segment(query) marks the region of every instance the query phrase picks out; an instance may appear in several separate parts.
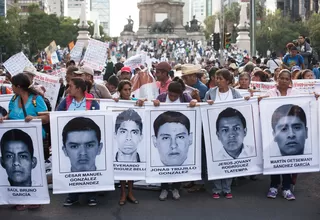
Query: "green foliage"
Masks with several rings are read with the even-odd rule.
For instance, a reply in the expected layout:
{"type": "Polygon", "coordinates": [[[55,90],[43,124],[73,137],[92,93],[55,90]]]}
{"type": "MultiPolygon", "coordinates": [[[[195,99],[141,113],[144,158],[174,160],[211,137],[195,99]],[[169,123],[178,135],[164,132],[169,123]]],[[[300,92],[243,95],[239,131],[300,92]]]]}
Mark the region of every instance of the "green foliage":
{"type": "MultiPolygon", "coordinates": [[[[53,14],[49,15],[40,10],[38,5],[33,4],[28,7],[29,15],[22,15],[20,9],[16,7],[10,8],[7,12],[7,17],[0,17],[0,46],[4,45],[6,49],[6,54],[3,56],[4,60],[8,58],[12,55],[21,51],[24,51],[27,56],[35,55],[38,51],[43,49],[48,46],[51,41],[55,40],[57,45],[64,47],[66,47],[70,41],[76,41],[79,29],[77,26],[79,20],[72,19],[69,17],[58,17],[53,14]]],[[[104,41],[111,39],[103,31],[103,27],[100,25],[100,33],[102,37],[100,40],[104,41]]],[[[90,35],[91,37],[93,34],[93,23],[89,22],[91,25],[89,29],[90,35]]]]}

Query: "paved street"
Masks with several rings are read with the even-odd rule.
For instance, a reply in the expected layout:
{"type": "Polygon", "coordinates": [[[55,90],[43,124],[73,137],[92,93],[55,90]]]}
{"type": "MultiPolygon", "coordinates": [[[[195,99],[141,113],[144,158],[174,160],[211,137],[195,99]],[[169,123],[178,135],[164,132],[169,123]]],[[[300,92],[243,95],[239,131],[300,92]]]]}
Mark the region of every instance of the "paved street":
{"type": "Polygon", "coordinates": [[[51,196],[51,204],[44,206],[39,210],[35,211],[23,211],[19,212],[7,207],[0,207],[0,213],[1,219],[7,220],[12,219],[17,220],[21,219],[25,220],[29,219],[36,220],[52,219],[56,220],[60,219],[65,220],[133,220],[147,220],[184,219],[182,220],[195,219],[199,220],[206,219],[247,219],[257,219],[261,220],[268,219],[287,219],[320,220],[320,194],[319,190],[320,175],[317,173],[299,175],[295,193],[296,201],[287,201],[280,197],[274,200],[265,198],[269,182],[267,176],[259,176],[259,180],[255,181],[247,180],[240,180],[238,186],[233,187],[234,199],[230,200],[222,198],[218,200],[212,200],[209,187],[207,192],[192,193],[182,192],[180,201],[174,201],[171,199],[161,203],[158,199],[159,191],[136,190],[135,194],[141,203],[137,205],[127,203],[124,207],[118,207],[119,191],[109,192],[104,196],[99,196],[99,205],[96,207],[89,207],[84,204],[66,208],[61,205],[66,195],[55,195],[51,196]]]}

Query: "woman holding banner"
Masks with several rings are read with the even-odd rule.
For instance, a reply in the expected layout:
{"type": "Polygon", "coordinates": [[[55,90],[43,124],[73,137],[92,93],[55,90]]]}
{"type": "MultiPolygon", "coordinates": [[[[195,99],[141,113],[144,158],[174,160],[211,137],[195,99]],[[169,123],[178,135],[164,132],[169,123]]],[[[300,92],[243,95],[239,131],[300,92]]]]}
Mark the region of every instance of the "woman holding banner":
{"type": "MultiPolygon", "coordinates": [[[[99,104],[94,100],[88,100],[93,98],[93,95],[89,94],[86,92],[87,88],[86,82],[81,78],[71,78],[69,82],[68,96],[61,102],[57,108],[57,111],[68,111],[91,110],[99,110],[100,108],[99,104]]],[[[79,202],[79,193],[69,193],[67,198],[65,199],[64,206],[71,206],[74,204],[79,202]]],[[[96,206],[97,204],[96,197],[96,193],[95,192],[91,192],[89,193],[85,193],[87,197],[87,201],[89,206],[96,206]]]]}
{"type": "MultiPolygon", "coordinates": [[[[31,82],[28,76],[24,73],[20,73],[12,77],[12,89],[15,94],[12,98],[9,104],[9,113],[4,117],[0,118],[0,122],[3,122],[3,120],[19,120],[24,119],[27,123],[34,119],[41,119],[43,125],[49,123],[49,115],[45,114],[46,115],[39,115],[39,113],[47,111],[47,107],[43,98],[37,91],[33,89],[31,82]]],[[[40,205],[16,205],[15,208],[20,211],[28,209],[36,209],[40,207],[40,205]]],[[[43,131],[43,138],[47,135],[43,129],[43,131]]]]}
{"type": "MultiPolygon", "coordinates": [[[[291,80],[291,74],[289,70],[283,69],[285,70],[280,71],[280,72],[277,78],[277,84],[276,88],[271,89],[267,92],[265,97],[271,97],[290,96],[299,95],[299,91],[293,88],[291,88],[292,81],[291,80]]],[[[282,174],[282,189],[283,197],[288,200],[295,200],[295,196],[293,194],[290,189],[291,184],[293,183],[292,178],[293,177],[297,178],[295,174],[282,174]]],[[[278,187],[281,183],[281,179],[280,175],[271,175],[271,181],[269,190],[267,196],[269,198],[276,198],[276,197],[278,193],[278,187]]],[[[258,98],[261,100],[262,97],[258,98]]]]}
{"type": "MultiPolygon", "coordinates": [[[[242,97],[238,91],[231,87],[233,80],[233,75],[226,69],[221,69],[216,72],[216,87],[209,89],[205,96],[205,101],[212,105],[215,102],[229,101],[232,100],[242,98],[242,97]]],[[[232,182],[232,178],[229,178],[225,179],[213,180],[213,193],[212,197],[215,199],[219,199],[222,192],[223,193],[227,199],[232,199],[231,186],[232,182]]]]}
{"type": "MultiPolygon", "coordinates": [[[[154,106],[159,106],[160,102],[171,103],[189,103],[190,107],[195,107],[197,102],[197,100],[192,99],[190,95],[189,94],[184,92],[185,88],[185,84],[184,84],[183,80],[178,77],[175,77],[168,87],[168,92],[160,94],[157,98],[156,100],[153,100],[154,106]]],[[[160,201],[164,201],[167,199],[169,187],[169,183],[162,183],[161,186],[161,192],[159,198],[160,201]]],[[[181,186],[181,182],[176,182],[171,184],[173,185],[171,186],[172,190],[173,199],[178,200],[180,197],[179,191],[181,186]]]]}

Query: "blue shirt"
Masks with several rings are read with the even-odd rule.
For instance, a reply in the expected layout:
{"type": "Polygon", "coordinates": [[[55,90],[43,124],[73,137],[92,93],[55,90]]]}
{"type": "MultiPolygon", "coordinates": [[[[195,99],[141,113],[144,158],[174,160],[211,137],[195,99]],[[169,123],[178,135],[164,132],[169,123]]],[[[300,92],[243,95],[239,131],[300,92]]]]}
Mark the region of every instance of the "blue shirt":
{"type": "Polygon", "coordinates": [[[319,68],[313,68],[313,72],[315,77],[315,79],[320,79],[320,73],[319,68]]]}
{"type": "Polygon", "coordinates": [[[294,66],[299,66],[300,68],[303,63],[304,65],[304,58],[299,54],[295,55],[297,56],[291,57],[290,53],[289,55],[288,53],[283,59],[283,63],[287,66],[291,68],[294,66]]]}
{"type": "MultiPolygon", "coordinates": [[[[24,104],[26,112],[26,115],[33,116],[38,116],[38,113],[41,112],[48,111],[47,107],[43,98],[39,95],[35,98],[35,103],[33,103],[32,104],[34,95],[32,94],[30,95],[29,96],[28,101],[24,104]]],[[[13,100],[15,96],[14,96],[9,103],[9,116],[8,114],[9,119],[14,120],[21,120],[25,119],[25,114],[24,116],[23,108],[20,108],[19,105],[20,96],[18,96],[13,100]]],[[[43,137],[45,137],[45,132],[43,128],[43,137]]]]}
{"type": "Polygon", "coordinates": [[[86,110],[86,99],[85,97],[82,101],[78,102],[73,98],[71,103],[67,111],[83,110],[86,110]]]}
{"type": "Polygon", "coordinates": [[[207,86],[204,84],[198,79],[197,78],[197,83],[191,87],[198,89],[199,91],[201,101],[202,100],[204,99],[205,95],[208,90],[207,86]]]}

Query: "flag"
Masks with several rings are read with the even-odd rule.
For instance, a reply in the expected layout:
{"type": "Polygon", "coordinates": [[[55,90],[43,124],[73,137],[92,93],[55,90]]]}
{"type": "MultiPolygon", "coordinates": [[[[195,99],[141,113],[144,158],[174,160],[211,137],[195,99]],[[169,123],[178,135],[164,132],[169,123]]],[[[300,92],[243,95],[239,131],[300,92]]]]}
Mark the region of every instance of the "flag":
{"type": "Polygon", "coordinates": [[[132,96],[133,94],[135,98],[145,98],[149,100],[149,101],[152,100],[156,99],[159,94],[159,90],[157,87],[156,82],[154,78],[149,72],[147,68],[143,69],[145,70],[140,70],[140,72],[134,75],[135,76],[131,79],[132,87],[132,96]]]}

